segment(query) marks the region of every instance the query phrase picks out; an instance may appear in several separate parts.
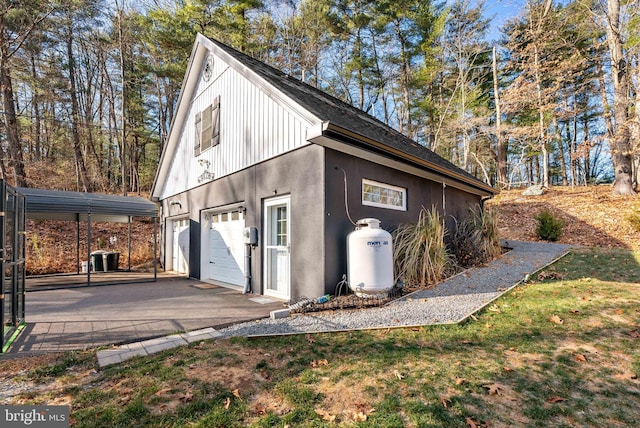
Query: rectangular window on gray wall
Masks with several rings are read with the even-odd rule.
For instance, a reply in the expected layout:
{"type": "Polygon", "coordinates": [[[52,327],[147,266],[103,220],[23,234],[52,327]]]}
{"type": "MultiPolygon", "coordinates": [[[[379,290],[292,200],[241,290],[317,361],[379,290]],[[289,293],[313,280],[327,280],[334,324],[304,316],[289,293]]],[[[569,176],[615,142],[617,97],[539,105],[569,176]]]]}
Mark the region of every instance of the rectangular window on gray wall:
{"type": "Polygon", "coordinates": [[[396,210],[406,211],[407,207],[406,202],[407,190],[404,188],[387,184],[374,181],[373,180],[363,179],[362,182],[362,205],[371,206],[396,210]]]}
{"type": "Polygon", "coordinates": [[[220,126],[220,99],[218,95],[211,105],[207,106],[203,111],[197,113],[195,117],[195,132],[194,155],[197,156],[206,150],[219,144],[220,126]]]}

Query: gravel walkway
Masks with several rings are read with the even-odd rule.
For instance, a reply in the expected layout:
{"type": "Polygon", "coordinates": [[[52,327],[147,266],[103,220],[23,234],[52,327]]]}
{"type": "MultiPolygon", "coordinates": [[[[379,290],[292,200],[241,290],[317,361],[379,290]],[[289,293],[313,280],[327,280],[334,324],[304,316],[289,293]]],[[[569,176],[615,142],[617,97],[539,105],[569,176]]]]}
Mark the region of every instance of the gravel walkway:
{"type": "Polygon", "coordinates": [[[352,330],[404,327],[457,323],[465,319],[520,283],[528,274],[532,274],[567,253],[571,247],[567,245],[528,242],[508,241],[503,244],[513,249],[485,267],[471,269],[449,279],[430,289],[417,291],[382,307],[354,310],[333,311],[320,313],[298,314],[282,319],[267,319],[239,324],[219,330],[223,337],[284,335],[352,330]]]}

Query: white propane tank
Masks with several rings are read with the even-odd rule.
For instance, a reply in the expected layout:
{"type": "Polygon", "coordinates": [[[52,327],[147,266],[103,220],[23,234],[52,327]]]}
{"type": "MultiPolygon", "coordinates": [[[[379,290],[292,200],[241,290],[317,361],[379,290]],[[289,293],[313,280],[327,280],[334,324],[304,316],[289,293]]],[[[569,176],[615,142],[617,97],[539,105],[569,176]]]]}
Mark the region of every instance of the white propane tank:
{"type": "Polygon", "coordinates": [[[393,272],[393,251],[391,234],[380,228],[380,220],[371,218],[357,220],[356,229],[347,236],[347,271],[349,287],[357,296],[374,298],[385,297],[394,285],[393,272]]]}

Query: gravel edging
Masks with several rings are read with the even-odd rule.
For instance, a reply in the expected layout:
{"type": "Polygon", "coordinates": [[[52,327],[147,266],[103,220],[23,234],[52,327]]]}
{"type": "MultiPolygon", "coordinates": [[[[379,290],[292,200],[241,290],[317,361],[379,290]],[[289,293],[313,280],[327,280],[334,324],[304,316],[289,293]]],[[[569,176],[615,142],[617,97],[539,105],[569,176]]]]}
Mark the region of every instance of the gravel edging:
{"type": "Polygon", "coordinates": [[[485,267],[473,268],[446,280],[431,289],[417,291],[381,307],[353,310],[329,311],[320,313],[298,314],[282,319],[265,319],[235,325],[219,330],[223,337],[243,336],[247,337],[327,332],[420,326],[438,324],[451,324],[461,322],[517,285],[528,275],[532,274],[567,254],[572,246],[568,245],[534,242],[508,241],[503,244],[513,249],[500,258],[491,262],[485,267]]]}

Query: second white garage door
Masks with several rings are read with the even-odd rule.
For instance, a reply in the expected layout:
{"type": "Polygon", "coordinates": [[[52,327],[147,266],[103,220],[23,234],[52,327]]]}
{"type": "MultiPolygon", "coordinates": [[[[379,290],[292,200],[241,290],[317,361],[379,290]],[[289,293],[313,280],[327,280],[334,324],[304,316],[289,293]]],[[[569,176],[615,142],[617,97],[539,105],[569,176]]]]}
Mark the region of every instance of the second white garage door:
{"type": "Polygon", "coordinates": [[[241,209],[226,211],[207,214],[209,227],[208,249],[209,265],[209,279],[215,282],[220,282],[232,285],[242,286],[244,282],[244,248],[243,231],[245,224],[243,212],[241,209]]]}

